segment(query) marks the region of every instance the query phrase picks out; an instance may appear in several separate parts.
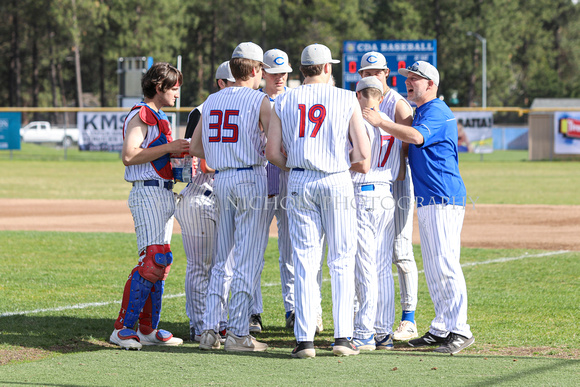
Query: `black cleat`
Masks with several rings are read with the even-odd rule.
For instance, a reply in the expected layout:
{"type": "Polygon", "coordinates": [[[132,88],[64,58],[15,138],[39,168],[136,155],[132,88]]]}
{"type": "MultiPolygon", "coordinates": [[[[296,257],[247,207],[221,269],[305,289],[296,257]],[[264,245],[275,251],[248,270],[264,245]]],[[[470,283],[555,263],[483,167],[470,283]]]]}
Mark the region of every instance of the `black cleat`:
{"type": "Polygon", "coordinates": [[[345,356],[358,355],[360,352],[352,342],[353,341],[346,338],[336,338],[333,348],[333,354],[336,356],[345,356]]]}
{"type": "Polygon", "coordinates": [[[314,347],[314,345],[312,341],[305,341],[297,344],[297,345],[293,350],[291,354],[292,357],[297,358],[314,358],[316,354],[314,347]]]}
{"type": "Polygon", "coordinates": [[[438,345],[442,344],[446,342],[447,338],[434,335],[429,332],[425,333],[422,337],[412,340],[411,340],[407,343],[412,347],[418,347],[438,345]]]}
{"type": "Polygon", "coordinates": [[[468,338],[464,336],[454,333],[450,333],[448,336],[446,341],[440,346],[434,350],[434,352],[443,353],[447,353],[452,355],[458,353],[473,344],[475,341],[474,337],[468,338]]]}

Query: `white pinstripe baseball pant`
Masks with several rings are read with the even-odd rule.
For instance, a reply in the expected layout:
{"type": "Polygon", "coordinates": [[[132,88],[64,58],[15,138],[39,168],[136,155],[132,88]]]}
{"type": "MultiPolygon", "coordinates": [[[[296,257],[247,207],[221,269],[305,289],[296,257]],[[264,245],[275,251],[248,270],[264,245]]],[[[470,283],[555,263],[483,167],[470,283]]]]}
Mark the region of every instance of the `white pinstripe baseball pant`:
{"type": "Polygon", "coordinates": [[[128,206],[131,212],[134,222],[137,239],[138,253],[142,252],[150,245],[162,245],[170,243],[173,229],[173,217],[175,210],[175,204],[176,200],[173,191],[161,187],[153,186],[144,186],[142,181],[137,181],[130,192],[128,200],[128,206]]]}
{"type": "MultiPolygon", "coordinates": [[[[196,335],[201,335],[203,328],[203,316],[205,307],[210,270],[215,252],[215,240],[217,213],[215,197],[210,187],[190,183],[181,193],[176,208],[175,216],[181,226],[183,243],[187,259],[185,279],[186,313],[190,321],[190,327],[194,329],[196,335]]],[[[224,329],[227,318],[227,309],[223,313],[220,329],[224,329]]],[[[229,292],[229,282],[227,282],[224,291],[225,300],[229,292]]],[[[225,276],[231,278],[231,272],[225,276]]]]}
{"type": "Polygon", "coordinates": [[[465,281],[460,263],[460,236],[466,207],[455,205],[442,205],[438,204],[419,207],[417,212],[419,223],[423,261],[429,292],[434,305],[436,316],[432,321],[429,331],[436,336],[446,337],[450,331],[469,338],[473,335],[467,322],[467,293],[465,281]]]}
{"type": "Polygon", "coordinates": [[[231,264],[233,269],[233,275],[230,287],[231,293],[229,308],[228,330],[239,336],[245,336],[249,334],[248,318],[252,296],[258,280],[266,244],[264,236],[268,229],[264,208],[264,201],[267,197],[266,175],[265,168],[261,166],[255,166],[250,169],[229,169],[221,171],[214,177],[214,192],[218,201],[219,207],[216,253],[210,277],[204,320],[204,330],[211,329],[218,332],[221,311],[227,302],[223,294],[227,266],[231,264]]]}
{"type": "MultiPolygon", "coordinates": [[[[280,170],[280,182],[278,195],[268,199],[267,214],[267,223],[269,226],[276,215],[278,234],[278,240],[279,262],[281,285],[283,303],[286,312],[294,310],[294,267],[292,261],[292,249],[289,232],[288,218],[286,209],[287,203],[286,198],[287,192],[288,172],[280,170]]],[[[252,305],[251,314],[263,313],[263,306],[260,282],[259,283],[254,293],[252,305]]],[[[266,234],[266,244],[270,234],[266,234]]]]}
{"type": "Polygon", "coordinates": [[[321,263],[322,251],[322,234],[326,234],[329,249],[327,259],[331,280],[335,337],[352,337],[353,325],[354,275],[356,244],[356,213],[354,199],[354,191],[349,171],[331,174],[309,170],[297,171],[291,170],[288,184],[288,212],[295,273],[295,307],[296,316],[294,330],[297,341],[313,341],[316,327],[317,307],[319,296],[319,287],[317,278],[321,263]]]}
{"type": "Polygon", "coordinates": [[[417,305],[418,283],[418,271],[414,256],[412,243],[414,204],[414,198],[412,178],[408,160],[406,160],[406,175],[404,181],[393,181],[393,196],[397,204],[394,216],[395,236],[392,260],[397,267],[400,291],[401,306],[403,311],[415,311],[417,305]]]}
{"type": "Polygon", "coordinates": [[[382,249],[382,247],[391,245],[394,237],[394,224],[393,220],[394,206],[390,184],[370,183],[354,184],[357,207],[358,233],[355,272],[356,295],[358,303],[358,310],[355,316],[353,338],[367,338],[375,333],[375,322],[379,322],[379,329],[387,326],[392,330],[394,315],[394,286],[391,265],[391,259],[392,249],[382,249]],[[373,191],[362,191],[360,186],[373,186],[373,191]],[[377,309],[380,304],[381,310],[377,309]]]}

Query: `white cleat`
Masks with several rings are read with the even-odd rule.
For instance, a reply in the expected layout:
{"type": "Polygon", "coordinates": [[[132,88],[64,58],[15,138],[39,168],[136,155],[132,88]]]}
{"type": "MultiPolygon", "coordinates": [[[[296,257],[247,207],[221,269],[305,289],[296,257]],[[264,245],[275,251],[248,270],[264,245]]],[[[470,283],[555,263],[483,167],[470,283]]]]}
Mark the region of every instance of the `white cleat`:
{"type": "Polygon", "coordinates": [[[139,337],[140,341],[142,345],[147,345],[170,346],[177,346],[183,344],[183,339],[175,337],[169,332],[165,330],[161,330],[155,329],[150,334],[146,335],[139,331],[137,333],[139,337]]]}
{"type": "Polygon", "coordinates": [[[129,350],[139,350],[142,348],[142,344],[139,341],[139,337],[134,330],[123,327],[123,329],[115,329],[110,336],[109,342],[117,345],[124,349],[129,350]]]}
{"type": "Polygon", "coordinates": [[[257,341],[254,337],[250,335],[244,336],[238,336],[228,331],[225,346],[225,351],[264,351],[268,348],[267,344],[257,341]]]}
{"type": "Polygon", "coordinates": [[[402,320],[399,325],[397,329],[393,334],[393,340],[398,341],[406,341],[418,337],[418,332],[415,323],[406,320],[402,320]]]}
{"type": "Polygon", "coordinates": [[[205,350],[220,349],[221,343],[221,339],[220,335],[212,330],[206,330],[201,333],[199,348],[205,350]]]}

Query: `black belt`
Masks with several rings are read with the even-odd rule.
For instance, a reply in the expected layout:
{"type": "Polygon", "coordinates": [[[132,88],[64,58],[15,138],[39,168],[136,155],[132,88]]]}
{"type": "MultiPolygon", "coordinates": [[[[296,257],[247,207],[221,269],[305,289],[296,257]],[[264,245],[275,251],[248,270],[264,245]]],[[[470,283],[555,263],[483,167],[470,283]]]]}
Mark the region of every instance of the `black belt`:
{"type": "MultiPolygon", "coordinates": [[[[174,183],[171,181],[150,180],[144,180],[143,183],[144,186],[154,186],[159,187],[161,182],[162,183],[162,187],[166,189],[171,190],[173,189],[174,183]]],[[[133,187],[135,184],[135,182],[133,182],[133,187]]]]}
{"type": "Polygon", "coordinates": [[[304,171],[304,168],[292,168],[292,171],[304,171]]]}

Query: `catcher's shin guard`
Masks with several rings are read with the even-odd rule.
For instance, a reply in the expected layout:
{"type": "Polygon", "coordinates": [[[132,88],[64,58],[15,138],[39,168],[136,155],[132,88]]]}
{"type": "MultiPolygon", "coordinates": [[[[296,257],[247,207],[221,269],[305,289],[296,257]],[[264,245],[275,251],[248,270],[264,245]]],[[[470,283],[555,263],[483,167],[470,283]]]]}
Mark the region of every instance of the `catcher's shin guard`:
{"type": "Polygon", "coordinates": [[[155,329],[157,329],[159,323],[162,306],[162,297],[164,290],[164,281],[158,281],[153,286],[139,317],[139,328],[142,333],[148,334],[155,329]]]}
{"type": "Polygon", "coordinates": [[[118,319],[115,324],[115,329],[120,329],[124,326],[133,330],[133,328],[145,303],[149,296],[153,283],[143,278],[136,267],[132,272],[125,286],[121,308],[118,319]]]}

